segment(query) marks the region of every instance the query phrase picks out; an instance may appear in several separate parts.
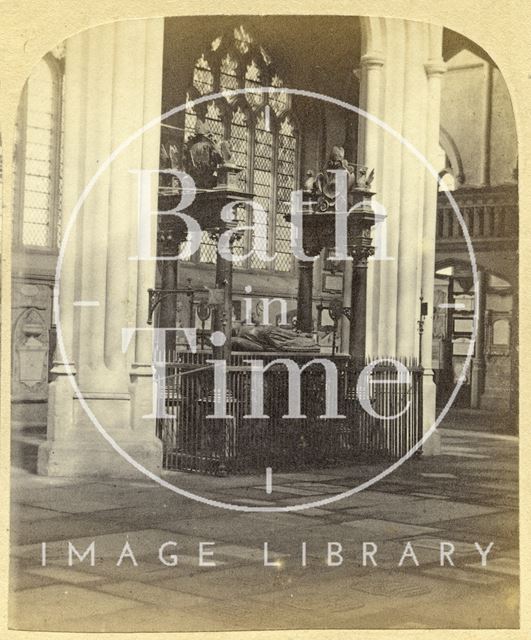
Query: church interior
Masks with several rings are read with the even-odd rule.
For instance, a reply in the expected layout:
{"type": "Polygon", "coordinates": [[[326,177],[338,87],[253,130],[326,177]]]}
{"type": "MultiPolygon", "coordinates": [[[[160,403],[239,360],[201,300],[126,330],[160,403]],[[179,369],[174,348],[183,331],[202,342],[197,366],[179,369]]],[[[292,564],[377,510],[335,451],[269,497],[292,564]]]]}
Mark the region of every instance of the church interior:
{"type": "MultiPolygon", "coordinates": [[[[121,120],[130,112],[131,122],[187,105],[163,120],[139,155],[144,168],[176,169],[200,122],[214,139],[229,141],[231,162],[239,166],[238,183],[262,208],[257,212],[241,205],[237,210],[240,225],[252,218],[252,224],[235,238],[233,254],[244,257],[232,266],[228,324],[232,328],[264,324],[304,331],[323,355],[408,358],[432,373],[434,409],[444,407],[461,377],[478,313],[475,350],[447,419],[459,425],[516,433],[518,378],[518,174],[516,130],[509,92],[497,64],[478,45],[447,29],[387,19],[287,16],[171,17],[143,27],[107,26],[73,37],[50,52],[33,68],[20,101],[16,141],[12,270],[12,426],[18,449],[54,442],[53,424],[64,419],[55,370],[57,334],[52,303],[57,263],[69,209],[99,161],[130,132],[121,120]],[[337,147],[350,166],[374,168],[373,200],[383,204],[387,217],[387,256],[378,261],[369,253],[364,266],[364,304],[351,296],[352,269],[336,260],[328,247],[318,246],[319,259],[307,269],[290,254],[290,196],[321,172],[337,147]],[[371,121],[339,104],[348,103],[375,115],[424,152],[440,176],[440,184],[389,135],[371,121]],[[475,253],[477,279],[473,273],[465,234],[457,221],[447,191],[459,206],[475,253]],[[131,78],[115,79],[128,68],[127,46],[136,41],[131,78]],[[112,57],[112,70],[98,76],[97,55],[112,57]],[[353,318],[363,314],[361,344],[353,335],[353,318]],[[294,93],[290,89],[326,95],[337,103],[294,93]],[[274,260],[250,251],[257,241],[274,260]],[[273,94],[256,90],[261,87],[275,87],[273,94]],[[237,96],[222,93],[247,88],[237,96]],[[221,97],[200,101],[211,93],[221,97]]],[[[123,254],[133,242],[122,230],[136,225],[131,181],[106,186],[109,195],[87,204],[83,215],[98,210],[92,219],[84,218],[72,269],[71,300],[95,298],[84,293],[102,284],[107,317],[100,322],[68,316],[67,340],[71,341],[82,388],[99,394],[97,353],[117,381],[133,360],[122,361],[101,336],[132,311],[162,327],[197,327],[202,349],[220,319],[200,295],[191,305],[188,290],[212,290],[216,283],[216,235],[205,231],[198,252],[179,260],[159,260],[150,275],[122,281],[105,252],[123,254]],[[148,288],[156,292],[175,291],[148,308],[148,288]],[[98,227],[101,222],[109,228],[107,246],[98,227]],[[93,376],[81,370],[84,357],[93,376]],[[126,294],[129,311],[119,301],[126,294]]],[[[112,387],[114,398],[94,397],[96,402],[114,402],[121,416],[136,412],[128,380],[112,387]]],[[[170,257],[187,243],[175,243],[159,218],[157,256],[170,257]]],[[[159,211],[172,187],[172,175],[161,173],[158,202],[159,211]]],[[[39,473],[54,473],[46,453],[39,473]]],[[[173,355],[181,349],[177,338],[170,344],[173,355]]],[[[136,342],[136,361],[143,348],[136,342]]]]}

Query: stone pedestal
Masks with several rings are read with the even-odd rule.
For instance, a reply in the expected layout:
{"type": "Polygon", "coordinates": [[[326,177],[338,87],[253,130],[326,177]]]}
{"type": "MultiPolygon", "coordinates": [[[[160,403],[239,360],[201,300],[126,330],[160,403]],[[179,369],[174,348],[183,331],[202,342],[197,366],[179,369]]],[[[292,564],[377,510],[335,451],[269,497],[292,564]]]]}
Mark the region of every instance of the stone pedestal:
{"type": "MultiPolygon", "coordinates": [[[[104,442],[86,442],[77,437],[76,441],[48,441],[39,447],[38,456],[38,474],[43,475],[65,477],[128,478],[139,478],[140,472],[109,445],[104,442]]],[[[161,441],[153,435],[148,441],[144,438],[120,443],[122,447],[136,462],[157,475],[161,473],[162,448],[161,441]]]]}
{"type": "MultiPolygon", "coordinates": [[[[427,433],[429,429],[433,426],[436,416],[436,386],[434,382],[434,375],[432,369],[425,369],[423,377],[423,432],[427,433]]],[[[441,449],[441,437],[439,431],[435,430],[422,446],[423,455],[428,456],[439,454],[441,449]]]]}
{"type": "MultiPolygon", "coordinates": [[[[75,377],[75,370],[64,365],[56,365],[52,371],[53,378],[50,387],[47,441],[40,446],[38,453],[37,470],[40,475],[59,476],[137,477],[139,472],[119,454],[97,429],[76,397],[68,373],[75,377]]],[[[159,473],[161,469],[162,449],[160,440],[155,436],[153,420],[149,424],[142,416],[151,407],[152,399],[151,366],[143,368],[142,375],[134,374],[130,393],[117,394],[113,393],[87,394],[84,398],[94,412],[106,433],[136,461],[155,473],[159,473]],[[133,416],[132,425],[130,415],[131,409],[133,416]]]]}

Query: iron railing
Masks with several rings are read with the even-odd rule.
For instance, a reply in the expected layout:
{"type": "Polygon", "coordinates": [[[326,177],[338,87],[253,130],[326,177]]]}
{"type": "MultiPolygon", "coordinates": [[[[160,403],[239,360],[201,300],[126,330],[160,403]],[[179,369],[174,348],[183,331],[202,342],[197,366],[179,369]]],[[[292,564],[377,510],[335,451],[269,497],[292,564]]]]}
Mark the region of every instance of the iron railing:
{"type": "Polygon", "coordinates": [[[346,464],[361,458],[399,458],[422,438],[422,369],[412,361],[405,363],[410,373],[409,382],[400,381],[395,367],[390,364],[379,364],[372,373],[367,399],[377,417],[362,407],[357,389],[358,377],[366,363],[357,363],[345,356],[326,357],[336,365],[338,376],[338,413],[346,418],[321,418],[325,411],[325,373],[322,365],[312,364],[301,373],[301,414],[307,417],[294,419],[284,417],[288,412],[288,373],[285,365],[277,364],[264,372],[264,414],[269,418],[247,418],[251,413],[251,368],[245,361],[260,359],[266,364],[277,358],[289,358],[301,366],[320,356],[312,354],[235,353],[227,367],[226,413],[232,418],[207,418],[214,413],[214,381],[213,366],[206,361],[213,356],[208,352],[195,353],[175,352],[173,360],[167,366],[166,389],[166,417],[158,419],[158,434],[163,443],[163,465],[166,469],[198,472],[210,474],[247,473],[270,467],[275,471],[288,471],[346,464]]]}

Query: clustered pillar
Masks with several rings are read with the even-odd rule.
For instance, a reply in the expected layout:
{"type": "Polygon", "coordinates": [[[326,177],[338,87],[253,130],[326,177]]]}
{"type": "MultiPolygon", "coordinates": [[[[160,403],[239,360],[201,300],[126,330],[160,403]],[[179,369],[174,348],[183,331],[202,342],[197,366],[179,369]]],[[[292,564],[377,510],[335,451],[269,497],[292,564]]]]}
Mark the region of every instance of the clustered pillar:
{"type": "MultiPolygon", "coordinates": [[[[124,329],[145,328],[148,311],[147,289],[155,286],[155,262],[131,259],[138,255],[138,224],[137,177],[130,170],[158,170],[160,128],[152,127],[128,146],[102,173],[84,202],[65,242],[63,262],[57,284],[59,295],[58,337],[65,349],[56,352],[50,388],[47,441],[38,449],[38,472],[46,475],[115,476],[138,475],[138,471],[118,454],[97,430],[74,389],[73,381],[77,384],[81,397],[106,433],[136,461],[155,473],[160,470],[162,457],[160,441],[155,436],[155,417],[148,418],[153,404],[152,338],[147,331],[135,332],[124,351],[123,346],[124,329]]],[[[85,186],[118,146],[160,113],[162,77],[161,73],[164,21],[158,18],[118,22],[94,28],[69,38],[66,44],[63,227],[67,229],[72,210],[85,186]]],[[[154,215],[151,227],[153,249],[155,253],[156,219],[154,215]]],[[[152,188],[151,209],[157,210],[156,188],[152,188]]]]}
{"type": "MultiPolygon", "coordinates": [[[[367,356],[382,355],[399,358],[417,358],[419,339],[417,325],[421,295],[428,304],[429,313],[425,320],[422,348],[422,360],[424,368],[423,399],[423,419],[424,433],[428,431],[435,421],[435,388],[431,366],[432,349],[433,296],[435,264],[435,234],[437,178],[422,159],[433,165],[439,143],[441,79],[445,69],[442,57],[442,28],[438,26],[384,18],[362,18],[362,77],[361,108],[393,129],[401,139],[365,117],[360,116],[359,150],[358,163],[376,167],[375,187],[376,197],[386,212],[385,229],[387,255],[385,260],[369,260],[367,276],[367,356]],[[422,156],[417,158],[408,145],[412,145],[422,156]]],[[[423,454],[437,453],[440,447],[436,433],[424,443],[423,454]]]]}

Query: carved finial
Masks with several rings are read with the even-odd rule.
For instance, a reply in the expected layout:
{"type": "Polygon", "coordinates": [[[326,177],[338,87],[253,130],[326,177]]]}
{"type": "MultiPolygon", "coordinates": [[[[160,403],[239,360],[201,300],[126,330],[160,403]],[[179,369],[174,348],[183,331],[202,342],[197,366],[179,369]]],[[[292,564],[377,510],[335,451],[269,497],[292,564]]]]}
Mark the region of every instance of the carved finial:
{"type": "Polygon", "coordinates": [[[197,118],[195,128],[195,135],[202,135],[211,138],[212,134],[209,127],[207,123],[199,118],[197,118]]]}
{"type": "Polygon", "coordinates": [[[366,191],[370,190],[372,182],[374,178],[374,168],[370,172],[368,167],[358,164],[349,166],[349,173],[350,173],[348,182],[349,190],[354,189],[364,190],[366,191]]]}

